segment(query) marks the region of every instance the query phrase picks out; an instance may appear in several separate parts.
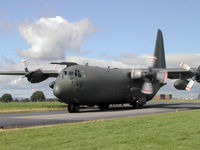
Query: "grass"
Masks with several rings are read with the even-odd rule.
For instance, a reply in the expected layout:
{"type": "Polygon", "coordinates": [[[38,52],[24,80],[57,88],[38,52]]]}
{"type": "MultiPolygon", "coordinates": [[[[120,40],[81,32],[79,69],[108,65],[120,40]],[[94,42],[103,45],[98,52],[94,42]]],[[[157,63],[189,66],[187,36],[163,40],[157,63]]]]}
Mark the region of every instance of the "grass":
{"type": "MultiPolygon", "coordinates": [[[[0,102],[0,114],[3,113],[7,113],[24,112],[36,112],[47,111],[62,110],[66,110],[67,108],[67,104],[58,102],[18,102],[4,103],[0,102]]],[[[169,102],[167,103],[174,102],[200,102],[200,99],[189,100],[185,100],[174,99],[170,100],[152,100],[149,102],[169,102]]]]}
{"type": "Polygon", "coordinates": [[[28,112],[43,111],[60,110],[66,110],[67,104],[62,103],[58,102],[18,102],[4,103],[0,102],[0,113],[4,113],[19,112],[28,112]]]}
{"type": "Polygon", "coordinates": [[[170,100],[152,100],[149,102],[170,102],[168,103],[177,102],[195,102],[193,103],[197,102],[200,102],[200,99],[172,99],[170,100]]]}
{"type": "Polygon", "coordinates": [[[199,143],[200,135],[200,110],[191,110],[193,111],[188,111],[173,113],[158,114],[134,117],[121,118],[117,119],[105,120],[61,125],[57,125],[50,127],[45,127],[21,129],[11,130],[0,132],[0,150],[20,150],[24,149],[29,150],[64,150],[89,150],[93,149],[98,150],[146,150],[150,149],[155,150],[191,150],[200,148],[200,141],[199,143]]]}

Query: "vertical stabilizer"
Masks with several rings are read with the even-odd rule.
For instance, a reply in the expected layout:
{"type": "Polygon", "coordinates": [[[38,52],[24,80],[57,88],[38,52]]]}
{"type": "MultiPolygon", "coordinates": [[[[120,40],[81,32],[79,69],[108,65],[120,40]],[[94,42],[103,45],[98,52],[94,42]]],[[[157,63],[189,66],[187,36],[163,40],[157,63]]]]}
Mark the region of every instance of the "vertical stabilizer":
{"type": "Polygon", "coordinates": [[[154,56],[157,58],[153,67],[154,68],[166,68],[165,54],[164,47],[163,38],[162,33],[160,29],[158,29],[157,34],[156,43],[155,45],[154,56]]]}

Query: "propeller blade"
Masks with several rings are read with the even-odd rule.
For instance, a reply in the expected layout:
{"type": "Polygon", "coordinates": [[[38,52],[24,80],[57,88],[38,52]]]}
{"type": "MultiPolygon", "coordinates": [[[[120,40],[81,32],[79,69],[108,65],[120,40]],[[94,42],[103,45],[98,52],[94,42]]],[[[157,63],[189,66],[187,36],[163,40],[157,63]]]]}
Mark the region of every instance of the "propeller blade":
{"type": "Polygon", "coordinates": [[[58,66],[58,64],[55,64],[53,68],[53,70],[57,70],[56,69],[58,66]]]}
{"type": "Polygon", "coordinates": [[[190,91],[194,84],[194,81],[192,80],[191,79],[186,88],[187,91],[190,91]]]}
{"type": "Polygon", "coordinates": [[[153,88],[152,83],[148,82],[144,82],[141,92],[144,94],[152,94],[153,92],[153,88]]]}
{"type": "Polygon", "coordinates": [[[153,56],[151,57],[147,57],[146,60],[146,65],[149,67],[153,67],[157,59],[157,58],[153,56]]]}
{"type": "Polygon", "coordinates": [[[36,90],[32,87],[32,89],[31,87],[32,91],[36,90]]]}
{"type": "Polygon", "coordinates": [[[25,72],[29,72],[29,71],[27,67],[27,63],[25,59],[21,60],[22,64],[23,62],[25,72]]]}
{"type": "Polygon", "coordinates": [[[183,62],[180,62],[180,67],[188,71],[190,71],[191,67],[183,62]]]}
{"type": "Polygon", "coordinates": [[[167,81],[168,76],[168,72],[157,72],[157,76],[156,74],[157,81],[158,80],[162,83],[166,83],[167,81]]]}
{"type": "Polygon", "coordinates": [[[25,76],[21,77],[13,81],[13,83],[17,84],[18,82],[25,78],[25,76]]]}
{"type": "Polygon", "coordinates": [[[16,84],[24,78],[21,78],[23,77],[19,78],[15,80],[14,81],[15,85],[16,84]]]}
{"type": "Polygon", "coordinates": [[[134,79],[138,79],[142,77],[142,73],[141,70],[137,70],[133,68],[131,72],[131,78],[134,79]]]}

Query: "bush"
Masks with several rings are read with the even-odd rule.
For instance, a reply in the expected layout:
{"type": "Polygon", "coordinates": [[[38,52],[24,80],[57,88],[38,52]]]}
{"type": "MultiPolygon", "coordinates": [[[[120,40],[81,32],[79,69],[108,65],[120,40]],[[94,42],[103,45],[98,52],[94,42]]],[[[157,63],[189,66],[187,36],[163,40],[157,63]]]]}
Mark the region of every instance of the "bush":
{"type": "Polygon", "coordinates": [[[30,99],[30,100],[34,102],[37,101],[45,101],[45,96],[42,91],[37,91],[33,93],[30,99]]]}
{"type": "Polygon", "coordinates": [[[28,98],[26,98],[21,101],[25,102],[29,102],[32,101],[28,98]]]}
{"type": "Polygon", "coordinates": [[[4,94],[3,94],[1,98],[1,101],[4,102],[12,102],[13,100],[12,95],[8,93],[4,94]]]}

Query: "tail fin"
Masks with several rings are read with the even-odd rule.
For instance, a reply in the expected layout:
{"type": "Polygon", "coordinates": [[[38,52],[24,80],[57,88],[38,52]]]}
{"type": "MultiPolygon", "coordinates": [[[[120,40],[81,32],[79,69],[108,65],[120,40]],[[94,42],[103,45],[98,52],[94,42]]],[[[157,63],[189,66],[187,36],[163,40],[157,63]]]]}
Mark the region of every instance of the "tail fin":
{"type": "Polygon", "coordinates": [[[157,33],[157,37],[154,51],[154,55],[157,59],[153,67],[154,68],[166,68],[165,54],[164,47],[163,38],[162,33],[160,29],[158,29],[157,33]]]}

